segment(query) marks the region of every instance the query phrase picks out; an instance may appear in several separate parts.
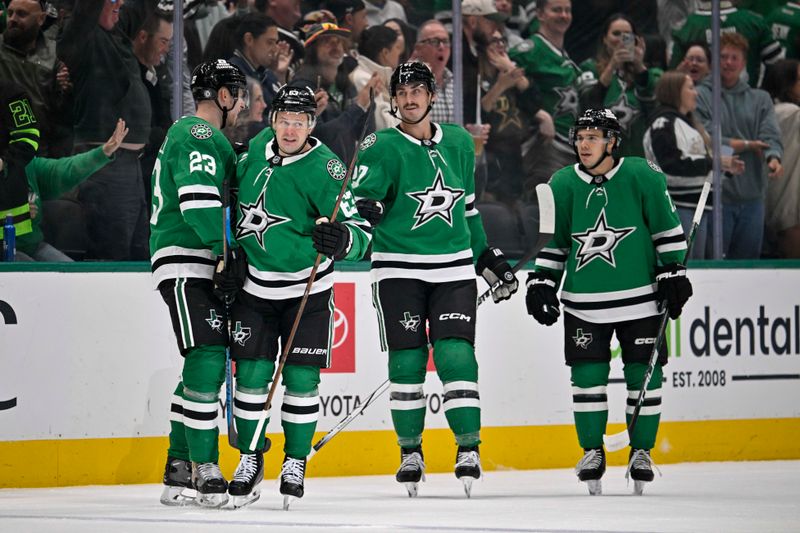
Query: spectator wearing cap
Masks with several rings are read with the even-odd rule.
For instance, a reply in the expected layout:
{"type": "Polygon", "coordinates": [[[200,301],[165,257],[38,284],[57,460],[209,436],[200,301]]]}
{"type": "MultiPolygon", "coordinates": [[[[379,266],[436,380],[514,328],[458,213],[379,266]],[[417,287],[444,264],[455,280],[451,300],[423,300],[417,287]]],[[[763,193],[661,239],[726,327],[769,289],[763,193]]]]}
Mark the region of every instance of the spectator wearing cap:
{"type": "Polygon", "coordinates": [[[342,28],[350,31],[350,49],[357,48],[361,34],[368,25],[366,6],[362,0],[328,0],[325,4],[326,8],[332,12],[336,18],[338,26],[342,28]]]}
{"type": "MultiPolygon", "coordinates": [[[[328,146],[344,161],[349,161],[355,150],[355,144],[365,122],[368,118],[369,94],[370,86],[378,90],[383,86],[377,74],[358,92],[347,76],[337,76],[350,37],[348,31],[330,23],[314,25],[307,30],[305,44],[305,61],[295,74],[292,84],[310,87],[315,90],[318,104],[318,120],[314,135],[328,146]]],[[[370,131],[374,130],[374,120],[369,127],[370,131]]]]}
{"type": "Polygon", "coordinates": [[[478,79],[479,72],[478,49],[486,49],[493,33],[502,29],[502,24],[506,17],[497,11],[494,4],[494,0],[462,0],[463,28],[463,94],[464,122],[469,123],[476,123],[479,117],[476,116],[476,102],[479,98],[478,79]]]}
{"type": "MultiPolygon", "coordinates": [[[[384,87],[389,87],[392,73],[399,63],[404,50],[402,37],[394,30],[386,26],[380,25],[367,28],[362,34],[358,50],[358,65],[350,75],[351,80],[358,91],[369,82],[373,75],[379,76],[383,83],[384,87]]],[[[384,90],[375,96],[375,129],[379,130],[395,126],[400,122],[391,112],[390,98],[388,91],[384,90]]]]}
{"type": "Polygon", "coordinates": [[[288,63],[281,64],[282,72],[277,72],[272,69],[278,66],[278,46],[279,42],[278,29],[275,21],[267,16],[256,12],[252,12],[241,17],[240,22],[235,32],[237,46],[229,60],[231,64],[237,66],[245,76],[256,79],[260,82],[265,103],[271,102],[281,85],[286,82],[288,63]]]}
{"type": "Polygon", "coordinates": [[[132,41],[144,21],[155,8],[154,1],[130,1],[123,6],[118,0],[83,0],[76,4],[72,17],[65,26],[56,49],[69,69],[74,88],[75,152],[83,152],[105,143],[115,127],[111,119],[122,118],[128,126],[129,132],[112,162],[81,185],[78,195],[86,216],[89,241],[88,258],[104,260],[143,260],[149,256],[147,214],[139,156],[149,139],[151,115],[149,95],[140,75],[139,65],[132,48],[132,41]]]}
{"type": "Polygon", "coordinates": [[[430,19],[420,24],[412,58],[424,62],[430,67],[435,79],[437,88],[437,97],[430,112],[432,121],[436,123],[454,123],[453,101],[453,74],[447,67],[451,53],[451,41],[450,36],[444,24],[436,19],[430,19]]]}
{"type": "Polygon", "coordinates": [[[57,84],[57,74],[60,69],[66,76],[66,67],[57,60],[55,42],[44,35],[43,29],[46,18],[43,2],[36,0],[11,0],[6,10],[7,28],[0,36],[0,78],[15,81],[28,95],[35,114],[40,120],[41,137],[40,152],[43,156],[66,156],[71,150],[71,146],[66,148],[61,145],[69,144],[69,126],[58,127],[69,104],[67,92],[69,83],[57,84]]]}
{"type": "Polygon", "coordinates": [[[368,25],[371,26],[383,24],[387,19],[396,18],[407,21],[405,10],[401,3],[394,0],[364,0],[367,12],[368,25]]]}

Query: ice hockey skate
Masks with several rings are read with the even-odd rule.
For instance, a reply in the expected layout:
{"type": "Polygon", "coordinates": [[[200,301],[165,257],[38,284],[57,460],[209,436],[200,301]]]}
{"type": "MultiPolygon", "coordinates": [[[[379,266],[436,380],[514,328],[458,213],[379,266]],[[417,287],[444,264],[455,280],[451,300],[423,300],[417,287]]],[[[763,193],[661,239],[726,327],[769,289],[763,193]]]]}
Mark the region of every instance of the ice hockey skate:
{"type": "Polygon", "coordinates": [[[401,448],[401,464],[396,474],[396,479],[399,483],[403,483],[407,490],[409,497],[416,497],[418,493],[418,483],[425,480],[425,465],[422,450],[419,446],[415,448],[401,448]]]}
{"type": "Polygon", "coordinates": [[[283,509],[287,510],[292,502],[297,498],[302,498],[304,494],[304,479],[306,459],[297,459],[285,456],[280,475],[280,493],[284,495],[283,509]]]}
{"type": "Polygon", "coordinates": [[[482,470],[478,446],[469,447],[459,446],[456,457],[455,472],[456,477],[462,481],[467,498],[471,498],[471,492],[472,482],[482,476],[482,470]]]}
{"type": "Polygon", "coordinates": [[[228,487],[228,493],[231,497],[231,501],[234,509],[240,508],[250,504],[258,500],[260,496],[260,489],[259,485],[263,479],[263,454],[259,451],[252,454],[241,453],[240,462],[228,487]]]}
{"type": "Polygon", "coordinates": [[[168,457],[166,462],[163,480],[164,487],[160,499],[161,503],[168,506],[182,506],[195,504],[195,498],[196,492],[193,488],[191,476],[192,468],[190,461],[173,457],[168,457]]]}
{"type": "Polygon", "coordinates": [[[632,448],[630,454],[628,468],[626,472],[626,479],[634,479],[634,495],[642,495],[645,484],[653,481],[654,477],[653,467],[661,474],[650,456],[650,450],[638,449],[632,448]]]}
{"type": "Polygon", "coordinates": [[[606,468],[606,460],[603,448],[584,449],[584,455],[575,467],[575,472],[580,481],[586,482],[588,490],[590,495],[602,495],[602,486],[601,479],[605,472],[606,468]]]}
{"type": "Polygon", "coordinates": [[[219,465],[214,462],[209,462],[205,463],[193,463],[192,481],[197,491],[196,501],[200,506],[217,508],[226,504],[229,498],[227,493],[228,485],[220,470],[219,465]]]}

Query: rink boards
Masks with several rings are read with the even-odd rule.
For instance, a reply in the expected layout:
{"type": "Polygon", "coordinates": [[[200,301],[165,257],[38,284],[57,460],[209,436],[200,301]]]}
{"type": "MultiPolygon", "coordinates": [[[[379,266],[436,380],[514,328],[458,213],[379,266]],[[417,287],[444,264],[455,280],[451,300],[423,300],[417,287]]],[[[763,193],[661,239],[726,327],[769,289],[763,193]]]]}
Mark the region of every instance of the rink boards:
{"type": "MultiPolygon", "coordinates": [[[[0,271],[0,458],[0,487],[18,487],[157,482],[163,472],[170,397],[180,373],[181,362],[164,303],[152,288],[149,274],[140,265],[96,266],[77,265],[70,271],[0,271]]],[[[697,268],[691,274],[695,292],[679,321],[669,324],[670,360],[664,371],[662,425],[654,457],[660,463],[719,460],[800,459],[800,268],[740,268],[697,268]]],[[[482,458],[486,469],[530,469],[574,466],[579,451],[572,423],[572,403],[568,369],[563,365],[563,322],[549,329],[535,323],[526,313],[522,293],[498,306],[487,301],[477,312],[477,337],[483,428],[482,458]]],[[[337,272],[333,366],[322,375],[320,437],[386,380],[386,355],[380,351],[368,271],[359,268],[337,272]]],[[[391,473],[399,460],[385,394],[319,452],[309,466],[309,476],[391,473]]],[[[426,386],[428,409],[424,447],[429,471],[451,471],[456,450],[442,411],[440,383],[431,364],[426,386]]],[[[609,393],[611,432],[621,431],[626,394],[619,357],[614,357],[609,393]]],[[[272,420],[268,430],[275,442],[267,458],[268,475],[276,473],[283,454],[278,420],[272,420]]],[[[221,437],[222,469],[230,475],[239,456],[221,437]]],[[[623,464],[626,452],[610,454],[609,463],[623,464]]]]}

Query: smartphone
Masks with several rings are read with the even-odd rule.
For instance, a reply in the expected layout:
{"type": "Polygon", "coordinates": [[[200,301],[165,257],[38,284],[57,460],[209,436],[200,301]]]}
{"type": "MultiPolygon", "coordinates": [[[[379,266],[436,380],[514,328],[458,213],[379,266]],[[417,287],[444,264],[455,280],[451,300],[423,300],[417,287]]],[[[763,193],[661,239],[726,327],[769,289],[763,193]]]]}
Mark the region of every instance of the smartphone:
{"type": "Polygon", "coordinates": [[[635,50],[635,35],[631,32],[624,32],[621,37],[621,41],[623,46],[628,49],[631,54],[633,54],[635,50]]]}

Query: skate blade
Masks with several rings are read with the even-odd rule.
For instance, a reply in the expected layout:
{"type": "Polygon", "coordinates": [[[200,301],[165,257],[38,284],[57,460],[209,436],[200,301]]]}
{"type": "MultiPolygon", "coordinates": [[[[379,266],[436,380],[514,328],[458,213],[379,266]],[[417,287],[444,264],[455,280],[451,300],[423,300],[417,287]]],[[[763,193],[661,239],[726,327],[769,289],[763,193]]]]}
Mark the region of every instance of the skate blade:
{"type": "Polygon", "coordinates": [[[474,478],[470,477],[462,477],[461,479],[465,493],[467,498],[471,498],[471,494],[472,484],[474,480],[474,478]]]}
{"type": "Polygon", "coordinates": [[[644,488],[647,482],[645,481],[638,480],[634,480],[634,487],[633,494],[639,496],[643,495],[644,488]]]}
{"type": "Polygon", "coordinates": [[[204,507],[213,508],[219,508],[223,506],[228,502],[229,498],[228,493],[217,493],[203,494],[198,492],[196,499],[197,504],[204,507]]]}
{"type": "Polygon", "coordinates": [[[193,489],[182,487],[165,486],[160,498],[160,503],[166,506],[170,506],[179,507],[196,505],[196,491],[193,489]]]}
{"type": "Polygon", "coordinates": [[[602,495],[602,481],[599,479],[595,480],[587,480],[586,483],[589,493],[589,494],[593,496],[602,495]]]}
{"type": "Polygon", "coordinates": [[[405,482],[404,484],[410,498],[412,498],[417,497],[418,493],[418,482],[405,482]]]}
{"type": "Polygon", "coordinates": [[[296,497],[289,495],[284,495],[283,504],[283,510],[288,511],[291,504],[296,498],[296,497]]]}
{"type": "Polygon", "coordinates": [[[260,498],[260,491],[256,487],[250,494],[244,495],[231,496],[231,501],[233,509],[238,509],[244,507],[253,503],[260,498]]]}

